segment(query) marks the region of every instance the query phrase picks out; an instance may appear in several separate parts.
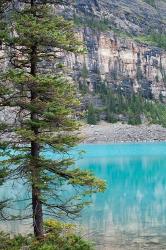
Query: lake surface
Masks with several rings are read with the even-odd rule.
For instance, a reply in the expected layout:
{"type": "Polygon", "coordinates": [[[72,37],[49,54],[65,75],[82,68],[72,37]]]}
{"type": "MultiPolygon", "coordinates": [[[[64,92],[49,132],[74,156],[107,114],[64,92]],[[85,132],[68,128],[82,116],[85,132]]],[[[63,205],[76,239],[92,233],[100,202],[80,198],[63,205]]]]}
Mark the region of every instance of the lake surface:
{"type": "Polygon", "coordinates": [[[79,161],[79,165],[92,171],[98,176],[107,181],[107,189],[105,193],[94,195],[92,199],[93,205],[84,211],[82,221],[83,224],[88,225],[89,234],[92,230],[95,240],[98,239],[99,244],[105,243],[106,247],[103,245],[98,249],[122,249],[131,250],[142,249],[157,250],[166,249],[166,143],[161,143],[157,144],[126,144],[104,145],[85,145],[80,147],[87,152],[84,158],[79,161]]]}
{"type": "MultiPolygon", "coordinates": [[[[85,209],[79,222],[86,228],[87,237],[94,239],[97,244],[97,249],[104,250],[135,250],[139,249],[160,250],[166,250],[166,143],[146,144],[124,144],[102,145],[81,145],[71,153],[78,158],[77,152],[79,149],[87,151],[81,159],[77,159],[77,165],[82,168],[91,170],[94,174],[107,181],[107,190],[103,193],[96,194],[91,198],[93,202],[91,206],[85,209]]],[[[49,151],[48,157],[55,157],[49,151]]]]}

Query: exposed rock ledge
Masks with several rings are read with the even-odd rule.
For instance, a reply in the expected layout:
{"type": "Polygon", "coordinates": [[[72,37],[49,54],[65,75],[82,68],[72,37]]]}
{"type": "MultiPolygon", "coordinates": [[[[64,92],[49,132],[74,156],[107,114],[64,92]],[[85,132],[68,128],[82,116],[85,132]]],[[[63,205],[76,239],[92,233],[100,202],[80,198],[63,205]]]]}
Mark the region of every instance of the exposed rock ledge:
{"type": "Polygon", "coordinates": [[[83,143],[93,143],[97,144],[114,143],[135,142],[149,142],[166,141],[166,129],[159,125],[144,125],[134,126],[120,123],[112,124],[104,122],[102,122],[97,125],[84,125],[81,130],[81,133],[84,138],[83,143]]]}

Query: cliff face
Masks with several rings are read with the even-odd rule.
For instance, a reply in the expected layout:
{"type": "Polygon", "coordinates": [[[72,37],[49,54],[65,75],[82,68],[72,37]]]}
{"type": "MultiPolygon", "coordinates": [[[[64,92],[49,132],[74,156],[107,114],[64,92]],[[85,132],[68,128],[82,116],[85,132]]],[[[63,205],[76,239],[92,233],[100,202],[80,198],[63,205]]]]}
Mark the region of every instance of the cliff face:
{"type": "MultiPolygon", "coordinates": [[[[69,18],[74,20],[77,26],[77,31],[81,40],[84,42],[88,52],[83,56],[75,56],[71,55],[66,58],[66,62],[79,85],[92,91],[103,82],[107,85],[122,92],[129,94],[135,92],[141,92],[145,97],[157,99],[162,98],[166,103],[166,51],[156,47],[150,46],[144,43],[139,43],[134,40],[136,36],[146,35],[152,32],[158,32],[166,33],[166,0],[80,0],[76,0],[73,7],[70,6],[60,7],[59,11],[69,18]],[[147,3],[148,1],[151,5],[147,3]]],[[[8,63],[7,56],[1,47],[0,49],[0,57],[1,69],[8,63]]]]}
{"type": "Polygon", "coordinates": [[[115,26],[129,32],[129,30],[132,34],[145,33],[152,30],[159,29],[166,30],[165,24],[166,12],[166,1],[164,0],[106,0],[77,0],[75,6],[76,10],[79,15],[91,16],[95,16],[101,18],[107,18],[112,27],[115,26]]]}
{"type": "Polygon", "coordinates": [[[141,92],[145,97],[157,99],[161,98],[166,101],[166,52],[159,48],[142,43],[135,42],[135,36],[148,34],[151,32],[161,31],[164,33],[166,29],[165,21],[166,17],[166,2],[158,0],[156,1],[154,6],[149,5],[145,1],[137,0],[130,1],[128,0],[104,0],[100,1],[96,0],[77,0],[75,7],[73,10],[78,26],[79,26],[78,31],[80,38],[84,41],[87,48],[87,54],[83,56],[68,58],[68,65],[75,71],[74,76],[81,85],[86,85],[92,92],[96,86],[102,82],[112,87],[126,93],[141,92]]]}

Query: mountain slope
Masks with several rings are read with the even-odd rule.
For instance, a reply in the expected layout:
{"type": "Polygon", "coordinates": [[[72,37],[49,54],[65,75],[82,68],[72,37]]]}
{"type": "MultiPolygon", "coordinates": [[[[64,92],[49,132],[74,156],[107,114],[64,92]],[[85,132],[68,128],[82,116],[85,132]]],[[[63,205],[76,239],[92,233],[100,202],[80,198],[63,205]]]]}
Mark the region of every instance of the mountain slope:
{"type": "MultiPolygon", "coordinates": [[[[166,29],[166,2],[163,0],[154,1],[128,0],[83,0],[85,1],[77,0],[72,13],[74,20],[77,26],[80,37],[84,42],[87,48],[87,53],[85,56],[68,59],[68,65],[72,65],[75,72],[74,76],[83,90],[88,89],[93,92],[98,84],[104,83],[114,89],[120,89],[125,93],[141,93],[145,98],[156,99],[162,98],[165,103],[166,99],[166,53],[164,49],[150,45],[146,42],[140,42],[142,40],[142,35],[147,37],[152,33],[161,32],[165,37],[166,29]]],[[[72,12],[68,8],[66,13],[72,12]]]]}

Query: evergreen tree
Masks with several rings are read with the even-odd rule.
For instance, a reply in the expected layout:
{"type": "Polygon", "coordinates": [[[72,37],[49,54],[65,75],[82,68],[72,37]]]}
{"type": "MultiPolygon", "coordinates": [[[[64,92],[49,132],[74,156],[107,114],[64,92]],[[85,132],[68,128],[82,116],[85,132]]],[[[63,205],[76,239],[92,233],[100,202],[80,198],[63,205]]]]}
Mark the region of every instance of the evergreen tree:
{"type": "Polygon", "coordinates": [[[90,124],[94,125],[97,124],[97,119],[96,112],[93,106],[93,104],[90,104],[88,108],[87,115],[87,123],[90,124]]]}
{"type": "Polygon", "coordinates": [[[72,52],[76,53],[82,51],[81,44],[77,40],[74,34],[72,23],[55,14],[51,4],[54,3],[54,7],[63,1],[22,1],[20,9],[12,13],[10,18],[6,24],[5,33],[1,34],[4,43],[10,47],[10,62],[12,66],[1,75],[0,88],[0,107],[11,115],[11,121],[2,122],[1,127],[3,131],[3,135],[1,135],[1,153],[0,164],[9,170],[8,178],[15,180],[20,179],[26,183],[27,191],[31,188],[32,195],[28,204],[32,204],[32,213],[28,215],[33,218],[34,235],[38,238],[43,238],[43,216],[76,216],[87,203],[82,197],[99,191],[103,191],[105,187],[105,183],[88,172],[75,167],[73,167],[74,161],[71,156],[66,157],[67,152],[80,140],[71,132],[78,129],[78,123],[74,120],[75,110],[79,100],[75,99],[76,91],[73,84],[68,81],[64,76],[62,71],[58,67],[58,58],[62,53],[72,52]],[[68,185],[77,189],[76,194],[72,193],[67,195],[64,188],[68,185]],[[47,157],[45,152],[49,150],[56,155],[55,159],[47,157]]]}

